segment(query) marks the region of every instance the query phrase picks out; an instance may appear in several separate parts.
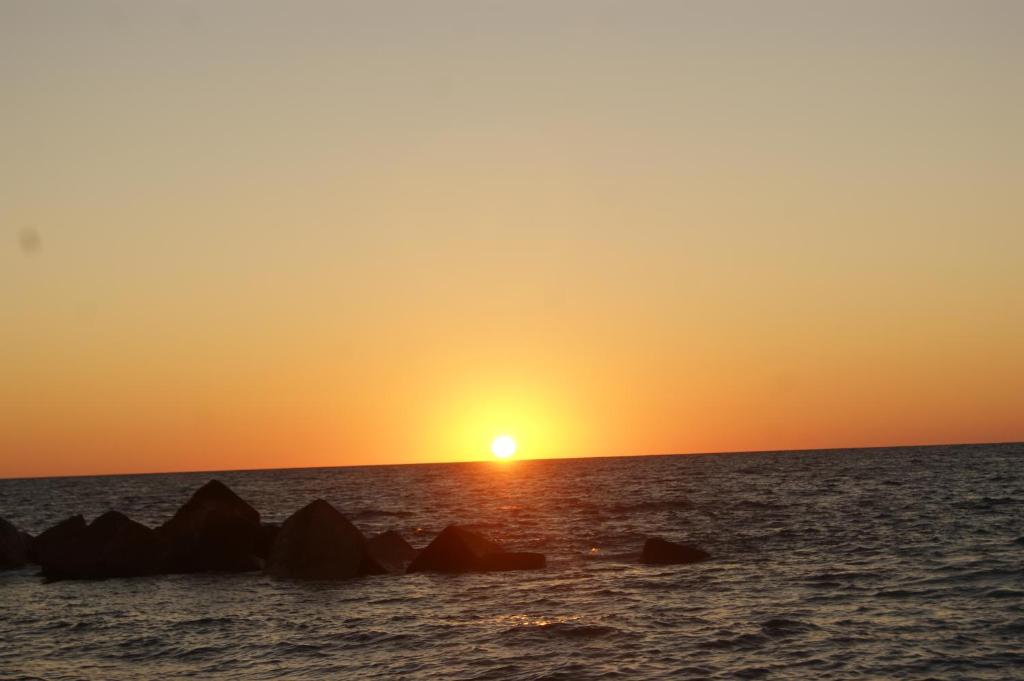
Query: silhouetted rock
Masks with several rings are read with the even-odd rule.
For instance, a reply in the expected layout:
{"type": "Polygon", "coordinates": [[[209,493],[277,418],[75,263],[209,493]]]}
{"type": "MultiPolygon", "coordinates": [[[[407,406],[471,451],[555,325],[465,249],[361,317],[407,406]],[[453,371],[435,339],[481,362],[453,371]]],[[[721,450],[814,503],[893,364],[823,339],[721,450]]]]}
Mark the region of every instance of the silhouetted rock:
{"type": "Polygon", "coordinates": [[[368,541],[367,546],[370,555],[383,567],[392,573],[403,573],[408,565],[417,555],[417,551],[396,531],[389,530],[374,537],[368,541]]]}
{"type": "Polygon", "coordinates": [[[113,577],[130,577],[153,574],[159,571],[163,548],[160,538],[155,531],[115,511],[110,511],[98,517],[83,530],[79,531],[67,541],[47,552],[41,562],[43,576],[52,581],[64,579],[101,579],[113,577]]]}
{"type": "Polygon", "coordinates": [[[285,521],[275,539],[266,570],[269,574],[280,577],[304,579],[339,579],[368,574],[380,574],[386,572],[368,553],[367,542],[363,534],[328,502],[317,499],[295,513],[285,521]]]}
{"type": "Polygon", "coordinates": [[[707,560],[711,557],[709,553],[697,547],[667,541],[660,538],[649,538],[644,544],[641,556],[641,562],[648,564],[684,564],[700,562],[707,560]]]}
{"type": "Polygon", "coordinates": [[[260,514],[221,482],[213,479],[194,493],[187,503],[178,510],[176,514],[158,530],[167,543],[166,571],[174,573],[188,573],[210,571],[240,572],[259,569],[260,562],[256,555],[260,536],[260,514]]]}
{"type": "Polygon", "coordinates": [[[280,530],[280,525],[276,523],[265,523],[260,526],[255,555],[264,561],[268,561],[272,550],[273,544],[280,530]]]}
{"type": "Polygon", "coordinates": [[[0,517],[0,570],[23,567],[28,561],[31,537],[25,533],[19,530],[4,519],[0,517]]]}
{"type": "Polygon", "coordinates": [[[82,515],[74,515],[47,529],[35,538],[31,546],[31,557],[34,562],[41,564],[45,562],[52,562],[58,558],[60,554],[67,550],[71,543],[86,530],[87,526],[82,515]]]}
{"type": "Polygon", "coordinates": [[[21,534],[26,554],[26,563],[32,564],[37,562],[34,551],[34,537],[28,532],[21,531],[20,534],[21,534]]]}
{"type": "Polygon", "coordinates": [[[477,572],[499,570],[537,569],[545,566],[545,559],[542,554],[505,552],[500,545],[477,533],[458,526],[447,526],[426,548],[422,549],[406,570],[410,573],[429,571],[447,573],[477,572]]]}

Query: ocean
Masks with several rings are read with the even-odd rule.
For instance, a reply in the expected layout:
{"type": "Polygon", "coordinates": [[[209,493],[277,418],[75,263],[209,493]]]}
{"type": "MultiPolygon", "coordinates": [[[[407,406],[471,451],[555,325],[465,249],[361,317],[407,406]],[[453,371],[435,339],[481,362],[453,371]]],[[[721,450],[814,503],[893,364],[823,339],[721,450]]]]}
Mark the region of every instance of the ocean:
{"type": "Polygon", "coordinates": [[[514,549],[544,552],[549,560],[544,570],[485,574],[376,576],[326,584],[276,580],[260,574],[185,575],[44,584],[34,568],[0,572],[0,679],[89,679],[224,678],[237,679],[647,679],[1024,679],[1024,444],[580,459],[14,480],[0,480],[0,516],[34,534],[78,511],[90,519],[112,508],[154,527],[165,520],[206,480],[219,478],[260,511],[265,521],[279,521],[318,496],[334,505],[368,535],[393,527],[419,548],[451,522],[474,527],[514,549]],[[637,562],[642,542],[652,536],[698,544],[714,556],[704,564],[648,567],[637,562]]]}

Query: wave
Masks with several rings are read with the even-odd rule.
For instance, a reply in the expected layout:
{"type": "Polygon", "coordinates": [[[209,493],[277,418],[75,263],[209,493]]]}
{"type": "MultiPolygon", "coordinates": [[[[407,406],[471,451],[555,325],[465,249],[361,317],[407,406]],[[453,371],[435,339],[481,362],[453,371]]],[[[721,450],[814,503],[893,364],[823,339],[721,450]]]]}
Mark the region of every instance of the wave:
{"type": "Polygon", "coordinates": [[[1024,591],[1014,589],[1005,588],[1001,589],[994,589],[987,592],[984,595],[989,598],[1006,598],[1019,599],[1024,598],[1024,591]]]}
{"type": "Polygon", "coordinates": [[[1019,504],[1023,501],[1014,497],[1005,496],[999,497],[983,496],[983,497],[965,500],[954,504],[957,508],[968,510],[987,510],[1001,506],[1019,504]]]}
{"type": "Polygon", "coordinates": [[[805,581],[812,582],[837,582],[841,580],[872,579],[877,580],[881,576],[876,572],[837,571],[833,572],[828,571],[811,575],[805,578],[805,581]]]}
{"type": "Polygon", "coordinates": [[[381,517],[389,517],[406,518],[414,516],[413,512],[403,511],[391,511],[390,510],[372,509],[365,509],[357,512],[351,517],[358,519],[363,519],[381,517]]]}
{"type": "Polygon", "coordinates": [[[750,650],[758,648],[767,643],[769,639],[765,635],[758,633],[745,633],[743,634],[722,636],[711,640],[706,643],[706,647],[727,650],[750,650]]]}
{"type": "Polygon", "coordinates": [[[525,642],[532,642],[540,640],[561,639],[588,639],[612,637],[626,634],[623,630],[607,625],[588,624],[569,622],[545,622],[545,623],[521,625],[506,629],[503,633],[503,638],[525,642]]]}
{"type": "Polygon", "coordinates": [[[772,618],[762,623],[762,630],[765,634],[774,638],[802,634],[819,628],[811,623],[795,619],[779,618],[772,618]]]}
{"type": "Polygon", "coordinates": [[[630,503],[621,503],[611,505],[605,508],[610,512],[617,514],[625,514],[637,512],[647,512],[681,510],[689,510],[695,507],[693,503],[687,499],[673,499],[669,500],[653,500],[630,503]]]}
{"type": "Polygon", "coordinates": [[[206,645],[198,645],[198,646],[187,648],[182,648],[171,654],[171,657],[177,660],[186,661],[200,660],[214,658],[225,652],[226,646],[206,645]]]}
{"type": "Polygon", "coordinates": [[[640,551],[622,552],[610,552],[596,551],[591,550],[582,554],[587,560],[617,562],[636,563],[640,556],[640,551]]]}
{"type": "Polygon", "coordinates": [[[171,629],[190,629],[195,627],[199,627],[221,625],[229,625],[237,621],[229,617],[203,617],[198,619],[178,621],[172,625],[171,629]]]}
{"type": "Polygon", "coordinates": [[[1020,619],[1006,624],[1000,627],[1000,631],[1009,634],[1024,634],[1024,619],[1020,619]]]}

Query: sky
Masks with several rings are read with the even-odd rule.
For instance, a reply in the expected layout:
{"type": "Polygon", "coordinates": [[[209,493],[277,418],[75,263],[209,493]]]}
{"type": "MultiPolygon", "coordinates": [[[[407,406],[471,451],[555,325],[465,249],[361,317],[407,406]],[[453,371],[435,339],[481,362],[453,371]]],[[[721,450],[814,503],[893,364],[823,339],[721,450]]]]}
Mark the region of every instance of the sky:
{"type": "Polygon", "coordinates": [[[604,1],[128,2],[0,0],[0,477],[484,460],[495,435],[511,434],[525,458],[1023,440],[1024,430],[1024,2],[604,1]]]}

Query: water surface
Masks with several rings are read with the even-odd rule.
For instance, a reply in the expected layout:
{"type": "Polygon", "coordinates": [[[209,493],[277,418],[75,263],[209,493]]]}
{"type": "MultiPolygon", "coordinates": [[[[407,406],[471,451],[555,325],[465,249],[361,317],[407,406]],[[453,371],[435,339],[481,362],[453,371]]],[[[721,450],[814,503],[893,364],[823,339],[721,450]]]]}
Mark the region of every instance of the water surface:
{"type": "Polygon", "coordinates": [[[197,575],[43,584],[32,568],[0,574],[0,678],[78,679],[199,678],[279,679],[373,678],[538,679],[686,678],[993,679],[1024,677],[1024,445],[979,446],[539,461],[19,480],[0,480],[0,515],[33,534],[78,511],[88,519],[115,508],[146,524],[159,525],[209,477],[220,477],[271,521],[279,521],[315,497],[326,498],[369,535],[393,527],[420,547],[449,522],[474,526],[515,549],[545,552],[549,566],[543,571],[496,574],[379,576],[337,583],[295,583],[258,575],[197,575]],[[647,568],[635,562],[645,536],[699,543],[716,557],[707,564],[647,568]]]}

